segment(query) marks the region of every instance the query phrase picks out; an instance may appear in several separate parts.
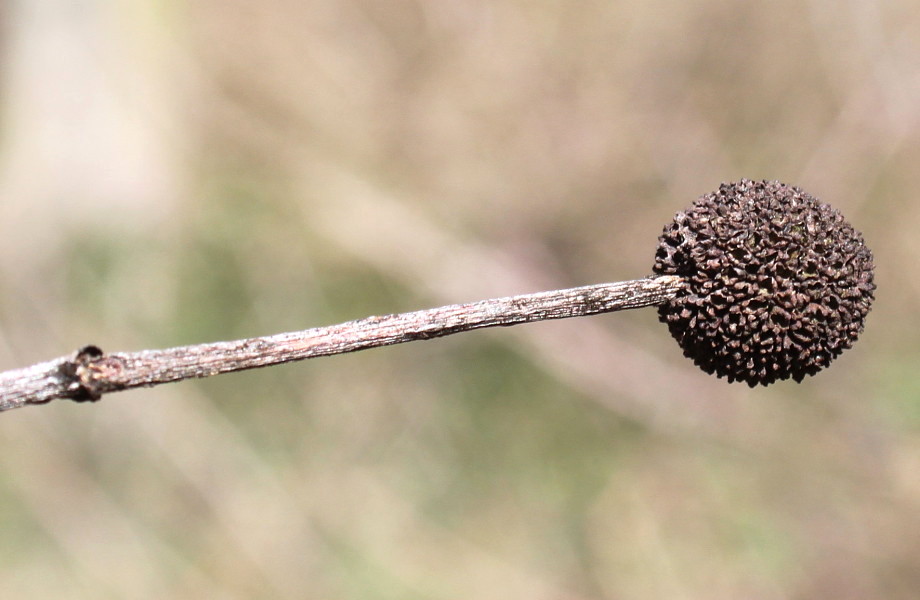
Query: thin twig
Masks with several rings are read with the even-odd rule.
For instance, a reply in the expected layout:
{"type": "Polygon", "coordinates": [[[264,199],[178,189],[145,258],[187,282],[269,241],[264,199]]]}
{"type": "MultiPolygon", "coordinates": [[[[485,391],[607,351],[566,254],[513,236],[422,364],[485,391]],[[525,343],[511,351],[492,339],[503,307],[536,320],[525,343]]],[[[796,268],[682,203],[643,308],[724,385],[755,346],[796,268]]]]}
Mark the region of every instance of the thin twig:
{"type": "Polygon", "coordinates": [[[127,353],[106,354],[94,346],[86,346],[71,357],[65,357],[21,369],[0,373],[0,411],[67,398],[77,401],[98,400],[105,393],[273,365],[412,341],[429,339],[475,329],[589,315],[661,304],[676,295],[682,283],[681,277],[663,276],[630,281],[600,284],[446,306],[413,312],[370,317],[335,325],[264,337],[127,353]]]}

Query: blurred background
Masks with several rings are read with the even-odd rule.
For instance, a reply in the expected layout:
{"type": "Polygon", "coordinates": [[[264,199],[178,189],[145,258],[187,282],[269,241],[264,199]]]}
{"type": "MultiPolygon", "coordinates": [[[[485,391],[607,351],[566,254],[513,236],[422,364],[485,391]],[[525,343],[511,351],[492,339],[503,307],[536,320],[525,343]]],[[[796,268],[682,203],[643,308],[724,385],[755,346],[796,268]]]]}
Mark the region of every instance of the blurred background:
{"type": "Polygon", "coordinates": [[[0,414],[0,595],[4,598],[412,598],[645,599],[915,598],[920,587],[920,241],[920,6],[915,2],[544,1],[299,1],[7,0],[0,10],[0,370],[63,356],[88,343],[123,351],[263,335],[447,303],[646,276],[662,226],[697,197],[739,177],[789,182],[840,208],[876,252],[878,296],[862,340],[827,370],[799,385],[787,382],[753,390],[705,375],[685,358],[652,309],[481,332],[109,396],[94,405],[59,402],[0,414]]]}

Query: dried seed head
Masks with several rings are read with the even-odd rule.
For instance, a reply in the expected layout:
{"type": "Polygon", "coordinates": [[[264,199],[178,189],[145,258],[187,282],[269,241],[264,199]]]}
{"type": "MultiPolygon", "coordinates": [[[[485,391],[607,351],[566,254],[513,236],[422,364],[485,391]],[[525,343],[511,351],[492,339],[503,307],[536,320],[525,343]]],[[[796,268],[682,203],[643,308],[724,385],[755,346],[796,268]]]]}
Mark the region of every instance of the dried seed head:
{"type": "Polygon", "coordinates": [[[656,275],[682,275],[687,281],[677,297],[659,307],[659,317],[689,357],[706,372],[749,383],[750,387],[792,377],[796,382],[821,370],[858,338],[874,297],[873,258],[860,233],[853,229],[839,212],[801,190],[776,181],[742,181],[722,185],[718,191],[701,197],[665,227],[659,239],[654,268],[656,275]]]}

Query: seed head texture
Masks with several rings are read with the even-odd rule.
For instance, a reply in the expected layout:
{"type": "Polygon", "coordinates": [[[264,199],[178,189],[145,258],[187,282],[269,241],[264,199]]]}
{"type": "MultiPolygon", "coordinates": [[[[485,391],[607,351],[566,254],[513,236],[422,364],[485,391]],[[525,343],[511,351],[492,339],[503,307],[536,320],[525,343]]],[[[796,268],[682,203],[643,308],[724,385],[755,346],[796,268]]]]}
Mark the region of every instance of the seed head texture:
{"type": "Polygon", "coordinates": [[[688,357],[706,372],[754,386],[791,378],[799,382],[825,367],[858,339],[874,298],[873,256],[860,235],[839,212],[798,188],[775,181],[742,181],[722,184],[717,192],[702,196],[663,229],[655,257],[654,272],[658,275],[680,275],[686,280],[678,296],[659,307],[659,316],[688,357]]]}

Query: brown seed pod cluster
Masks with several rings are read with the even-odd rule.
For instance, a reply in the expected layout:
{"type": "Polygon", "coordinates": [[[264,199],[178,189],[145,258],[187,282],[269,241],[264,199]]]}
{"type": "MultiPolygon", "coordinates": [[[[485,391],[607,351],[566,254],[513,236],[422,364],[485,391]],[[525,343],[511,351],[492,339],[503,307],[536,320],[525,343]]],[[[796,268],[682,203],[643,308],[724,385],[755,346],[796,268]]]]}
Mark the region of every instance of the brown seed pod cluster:
{"type": "Polygon", "coordinates": [[[839,212],[800,189],[775,181],[741,181],[722,185],[718,191],[701,197],[666,226],[660,237],[653,270],[658,275],[680,275],[687,281],[677,297],[659,307],[659,316],[689,358],[705,371],[753,386],[790,378],[799,381],[825,367],[845,349],[850,347],[860,334],[874,297],[873,258],[860,233],[852,228],[839,212]]]}

